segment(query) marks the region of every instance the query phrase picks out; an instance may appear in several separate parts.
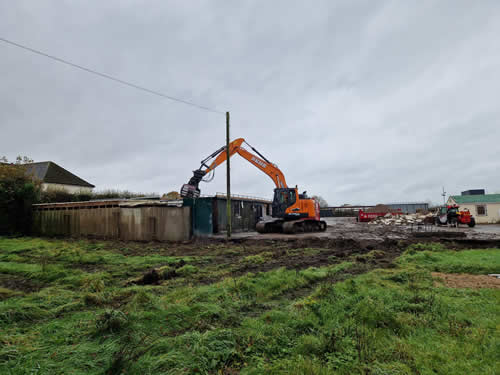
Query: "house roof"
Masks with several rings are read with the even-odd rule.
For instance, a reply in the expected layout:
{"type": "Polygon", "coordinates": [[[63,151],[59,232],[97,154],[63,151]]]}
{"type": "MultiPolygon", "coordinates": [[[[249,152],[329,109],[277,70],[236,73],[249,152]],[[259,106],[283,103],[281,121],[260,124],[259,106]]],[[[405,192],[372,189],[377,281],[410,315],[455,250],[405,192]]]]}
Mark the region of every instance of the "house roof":
{"type": "Polygon", "coordinates": [[[476,203],[500,203],[500,194],[486,194],[484,195],[458,195],[450,196],[457,204],[476,203]]]}
{"type": "Polygon", "coordinates": [[[90,188],[96,187],[91,184],[51,161],[44,162],[39,162],[27,164],[25,165],[27,169],[27,173],[32,176],[40,180],[45,183],[51,183],[69,185],[79,186],[84,187],[92,187],[90,188]]]}

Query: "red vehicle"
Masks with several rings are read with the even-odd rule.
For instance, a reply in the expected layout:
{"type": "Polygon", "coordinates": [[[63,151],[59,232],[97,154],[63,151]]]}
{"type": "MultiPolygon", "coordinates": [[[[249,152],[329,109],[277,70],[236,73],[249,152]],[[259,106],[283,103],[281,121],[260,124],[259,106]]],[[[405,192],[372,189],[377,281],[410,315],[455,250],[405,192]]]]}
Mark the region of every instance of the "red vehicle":
{"type": "Polygon", "coordinates": [[[457,227],[461,224],[465,224],[470,227],[474,227],[476,223],[474,218],[468,209],[460,211],[458,205],[450,205],[441,207],[437,214],[435,218],[435,225],[447,225],[449,224],[457,227]]]}
{"type": "Polygon", "coordinates": [[[366,212],[361,209],[358,212],[358,217],[357,215],[356,221],[361,222],[369,222],[379,217],[382,217],[389,213],[394,216],[401,215],[402,215],[402,211],[392,212],[366,212]]]}

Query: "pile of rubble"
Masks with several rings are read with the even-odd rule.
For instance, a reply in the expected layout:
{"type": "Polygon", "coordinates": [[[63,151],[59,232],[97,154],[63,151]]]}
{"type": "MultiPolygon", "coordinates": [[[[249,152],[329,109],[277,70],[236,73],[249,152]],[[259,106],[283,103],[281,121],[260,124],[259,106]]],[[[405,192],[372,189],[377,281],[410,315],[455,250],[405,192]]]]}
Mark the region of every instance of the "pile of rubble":
{"type": "Polygon", "coordinates": [[[398,215],[394,215],[388,212],[385,216],[379,217],[369,222],[368,224],[373,225],[412,225],[419,224],[432,223],[434,215],[431,213],[426,214],[422,214],[416,213],[417,214],[398,215]]]}

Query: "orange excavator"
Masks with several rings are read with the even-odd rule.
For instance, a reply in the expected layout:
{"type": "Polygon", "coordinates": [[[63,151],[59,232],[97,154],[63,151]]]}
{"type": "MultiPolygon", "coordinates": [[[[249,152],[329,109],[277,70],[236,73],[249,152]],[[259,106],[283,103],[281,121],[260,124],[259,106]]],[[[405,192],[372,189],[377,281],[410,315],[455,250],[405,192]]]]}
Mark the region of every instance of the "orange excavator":
{"type": "MultiPolygon", "coordinates": [[[[258,222],[256,228],[259,233],[267,233],[280,232],[289,233],[323,231],[327,228],[326,222],[320,219],[320,210],[319,203],[314,199],[307,197],[306,192],[299,194],[297,186],[293,188],[288,187],[284,175],[278,167],[267,159],[259,152],[242,138],[237,138],[229,144],[229,157],[236,153],[255,166],[270,177],[276,185],[272,206],[272,218],[258,222]],[[255,154],[242,147],[243,142],[253,150],[255,154]]],[[[227,159],[226,146],[223,146],[202,161],[199,169],[195,170],[188,184],[184,184],[181,189],[181,197],[196,198],[200,196],[199,182],[203,181],[208,182],[214,177],[207,180],[206,176],[227,159]]]]}

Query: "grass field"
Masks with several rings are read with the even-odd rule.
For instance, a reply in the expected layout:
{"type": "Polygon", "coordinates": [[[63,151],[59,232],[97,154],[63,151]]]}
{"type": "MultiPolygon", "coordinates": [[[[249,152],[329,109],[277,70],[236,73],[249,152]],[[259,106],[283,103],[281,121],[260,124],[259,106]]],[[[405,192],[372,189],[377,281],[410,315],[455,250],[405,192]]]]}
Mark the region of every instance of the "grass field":
{"type": "Polygon", "coordinates": [[[500,353],[500,289],[474,289],[448,288],[434,281],[430,272],[483,274],[500,271],[500,249],[485,249],[454,251],[433,243],[411,245],[406,249],[360,251],[296,246],[280,243],[256,245],[209,243],[176,245],[52,240],[33,238],[0,238],[0,374],[351,374],[498,374],[500,353]]]}

